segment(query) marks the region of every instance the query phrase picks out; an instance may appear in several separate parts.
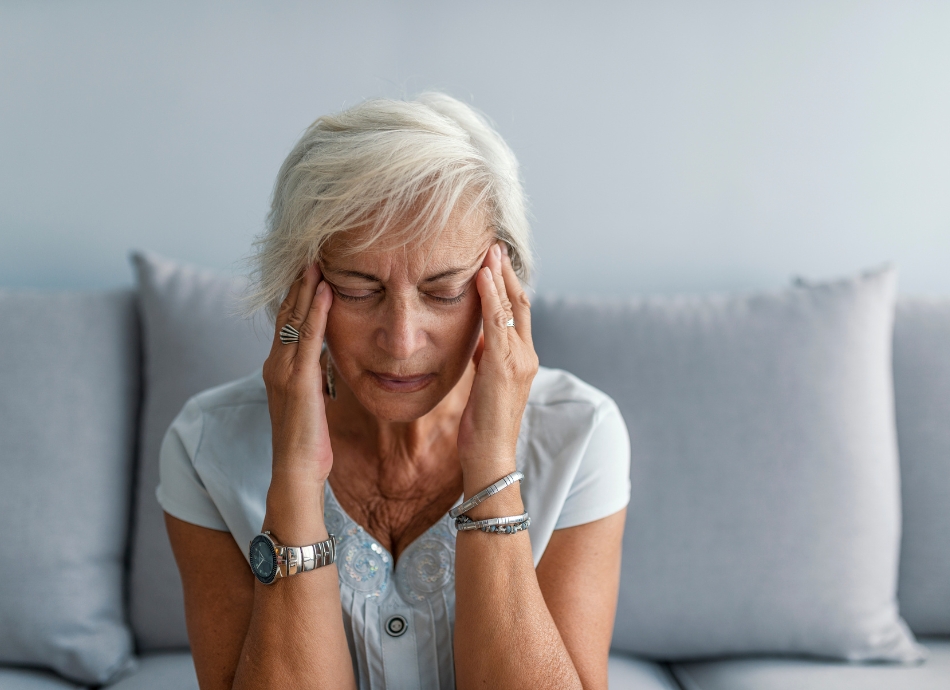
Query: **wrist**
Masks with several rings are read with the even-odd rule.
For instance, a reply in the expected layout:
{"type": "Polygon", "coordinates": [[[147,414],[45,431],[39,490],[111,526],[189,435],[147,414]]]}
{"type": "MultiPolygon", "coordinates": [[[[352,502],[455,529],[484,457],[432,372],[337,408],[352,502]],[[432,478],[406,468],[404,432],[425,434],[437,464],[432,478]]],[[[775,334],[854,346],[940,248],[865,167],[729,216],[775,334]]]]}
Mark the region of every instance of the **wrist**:
{"type": "MultiPolygon", "coordinates": [[[[464,500],[467,500],[516,470],[515,460],[512,458],[493,462],[484,462],[473,466],[467,471],[463,466],[463,478],[464,500]]],[[[506,515],[514,515],[522,513],[524,509],[521,495],[520,482],[516,482],[487,498],[466,513],[470,518],[477,520],[506,515]]]]}
{"type": "Polygon", "coordinates": [[[463,488],[466,500],[517,469],[515,460],[513,456],[493,458],[483,457],[467,462],[461,461],[463,480],[463,488]]]}
{"type": "Polygon", "coordinates": [[[271,531],[283,545],[299,546],[325,540],[328,536],[324,519],[324,483],[294,482],[278,478],[272,481],[267,494],[265,518],[262,529],[271,531]]]}

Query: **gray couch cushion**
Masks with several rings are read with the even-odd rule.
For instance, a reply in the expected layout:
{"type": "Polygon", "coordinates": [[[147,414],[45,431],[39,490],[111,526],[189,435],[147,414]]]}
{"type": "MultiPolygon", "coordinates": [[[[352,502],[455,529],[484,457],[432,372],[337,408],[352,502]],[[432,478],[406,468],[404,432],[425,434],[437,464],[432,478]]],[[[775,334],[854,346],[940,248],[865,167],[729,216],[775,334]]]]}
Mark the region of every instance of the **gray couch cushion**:
{"type": "Polygon", "coordinates": [[[898,615],[895,596],[900,532],[900,507],[891,368],[895,274],[886,270],[849,280],[752,296],[634,300],[609,303],[593,300],[537,300],[534,310],[535,342],[542,364],[567,369],[613,396],[628,425],[631,442],[632,492],[624,539],[621,589],[613,648],[652,658],[677,659],[744,653],[797,653],[848,659],[914,660],[920,652],[898,615]]]}
{"type": "Polygon", "coordinates": [[[0,662],[45,666],[79,682],[104,682],[121,672],[130,661],[132,642],[123,607],[124,562],[139,380],[138,328],[133,295],[128,291],[82,294],[0,293],[0,523],[17,557],[0,560],[0,662]]]}
{"type": "Polygon", "coordinates": [[[610,690],[679,690],[679,686],[666,668],[658,664],[626,655],[614,653],[610,656],[608,665],[609,685],[610,690]]]}
{"type": "Polygon", "coordinates": [[[109,686],[108,690],[199,690],[195,671],[191,655],[187,652],[172,652],[148,654],[139,658],[137,670],[116,684],[109,686]]]}
{"type": "Polygon", "coordinates": [[[916,665],[855,664],[791,659],[737,659],[673,665],[672,672],[685,690],[945,690],[950,687],[950,639],[924,639],[920,640],[929,652],[927,662],[916,665]]]}
{"type": "Polygon", "coordinates": [[[0,689],[5,690],[77,690],[85,686],[76,685],[48,672],[35,670],[14,668],[0,668],[0,689]]]}
{"type": "Polygon", "coordinates": [[[950,635],[950,299],[904,299],[899,302],[895,327],[894,360],[895,393],[903,495],[903,535],[899,587],[898,594],[902,613],[913,630],[919,634],[950,635]]]}
{"type": "Polygon", "coordinates": [[[205,389],[240,377],[261,366],[267,354],[273,334],[261,321],[245,321],[235,315],[243,282],[142,253],[132,255],[137,277],[144,338],[144,393],[138,474],[135,530],[133,535],[130,603],[132,625],[141,651],[187,647],[180,579],[166,534],[162,512],[154,495],[158,482],[158,456],[163,434],[189,397],[205,389]]]}

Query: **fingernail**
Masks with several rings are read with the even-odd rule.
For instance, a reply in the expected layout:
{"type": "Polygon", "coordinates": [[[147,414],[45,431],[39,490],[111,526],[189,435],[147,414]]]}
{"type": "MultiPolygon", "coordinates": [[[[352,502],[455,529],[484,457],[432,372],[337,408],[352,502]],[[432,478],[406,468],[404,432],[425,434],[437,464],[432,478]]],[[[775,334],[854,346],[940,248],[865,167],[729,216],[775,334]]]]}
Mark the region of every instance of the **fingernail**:
{"type": "Polygon", "coordinates": [[[326,282],[321,280],[319,284],[318,285],[316,292],[318,295],[323,293],[325,291],[326,287],[326,282]]]}
{"type": "Polygon", "coordinates": [[[493,247],[492,251],[495,258],[500,258],[501,254],[501,250],[498,244],[496,243],[493,247]]]}
{"type": "Polygon", "coordinates": [[[509,251],[507,243],[503,242],[501,244],[501,251],[505,256],[509,256],[509,251]]]}

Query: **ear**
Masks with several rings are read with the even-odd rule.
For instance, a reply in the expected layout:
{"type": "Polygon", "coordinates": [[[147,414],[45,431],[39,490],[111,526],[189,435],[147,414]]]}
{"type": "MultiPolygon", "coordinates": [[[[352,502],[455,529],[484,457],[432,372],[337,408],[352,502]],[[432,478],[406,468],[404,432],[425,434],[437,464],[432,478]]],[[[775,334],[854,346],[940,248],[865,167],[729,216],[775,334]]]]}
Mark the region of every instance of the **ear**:
{"type": "Polygon", "coordinates": [[[484,330],[479,336],[473,356],[473,360],[477,368],[483,353],[484,349],[484,330]]]}

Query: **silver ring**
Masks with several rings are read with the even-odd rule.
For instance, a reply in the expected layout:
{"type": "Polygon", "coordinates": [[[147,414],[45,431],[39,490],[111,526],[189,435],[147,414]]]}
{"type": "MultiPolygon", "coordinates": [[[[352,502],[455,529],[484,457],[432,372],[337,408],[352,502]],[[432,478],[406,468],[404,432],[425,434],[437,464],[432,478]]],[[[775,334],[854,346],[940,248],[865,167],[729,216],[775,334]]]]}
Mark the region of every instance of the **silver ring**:
{"type": "Polygon", "coordinates": [[[509,318],[506,322],[505,325],[508,327],[513,327],[515,326],[515,322],[513,318],[509,318]]]}
{"type": "Polygon", "coordinates": [[[282,344],[290,344],[299,342],[299,331],[288,323],[279,330],[279,337],[282,344]]]}

